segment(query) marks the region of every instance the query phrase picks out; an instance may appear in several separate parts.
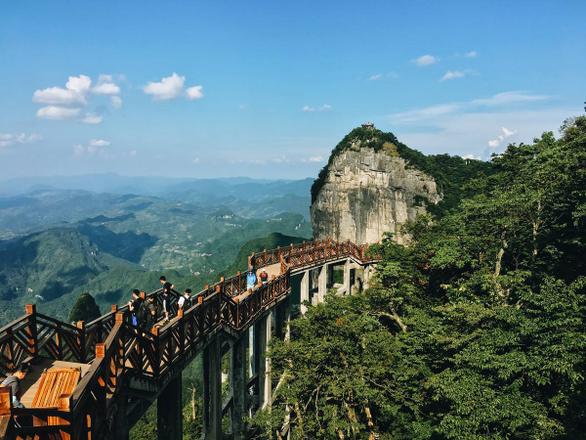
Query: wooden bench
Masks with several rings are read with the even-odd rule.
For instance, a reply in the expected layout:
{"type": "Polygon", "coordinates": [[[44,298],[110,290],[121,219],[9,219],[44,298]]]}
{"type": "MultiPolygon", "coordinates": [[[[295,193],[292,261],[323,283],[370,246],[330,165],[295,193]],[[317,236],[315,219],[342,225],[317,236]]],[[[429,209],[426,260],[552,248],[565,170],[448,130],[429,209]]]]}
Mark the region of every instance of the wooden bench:
{"type": "MultiPolygon", "coordinates": [[[[30,408],[55,408],[63,410],[69,410],[68,399],[73,392],[81,376],[81,370],[77,368],[53,368],[42,373],[39,384],[30,408]]],[[[61,417],[52,416],[47,418],[47,425],[60,425],[65,424],[61,417]]],[[[41,424],[34,420],[33,425],[41,424]]]]}

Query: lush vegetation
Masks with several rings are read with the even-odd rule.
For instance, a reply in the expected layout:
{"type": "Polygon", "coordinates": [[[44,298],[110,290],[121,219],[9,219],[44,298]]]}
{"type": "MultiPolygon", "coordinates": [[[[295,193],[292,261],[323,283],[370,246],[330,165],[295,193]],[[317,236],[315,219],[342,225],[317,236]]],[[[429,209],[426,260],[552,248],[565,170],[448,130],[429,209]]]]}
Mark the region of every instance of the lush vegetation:
{"type": "Polygon", "coordinates": [[[351,438],[467,440],[494,439],[586,439],[586,121],[586,116],[565,123],[559,140],[550,132],[528,145],[511,145],[504,154],[492,159],[493,172],[471,183],[474,193],[441,218],[424,215],[408,226],[414,242],[406,248],[387,240],[380,246],[385,258],[378,267],[376,284],[364,294],[347,297],[328,296],[325,303],[309,309],[306,319],[294,320],[292,341],[276,341],[272,349],[272,369],[275,379],[284,379],[274,394],[273,411],[260,413],[252,422],[261,438],[275,438],[275,433],[290,417],[292,439],[342,439],[351,438]]]}
{"type": "Polygon", "coordinates": [[[311,187],[312,202],[316,199],[318,193],[323,186],[330,167],[335,157],[344,151],[359,145],[368,147],[378,151],[384,151],[388,154],[401,157],[406,160],[407,166],[423,171],[435,179],[438,189],[443,195],[443,200],[437,205],[428,206],[432,212],[439,214],[454,208],[463,197],[471,195],[467,190],[466,182],[473,178],[477,178],[482,175],[490,175],[493,171],[492,163],[476,160],[464,159],[458,156],[450,156],[446,154],[438,155],[426,155],[399,142],[396,136],[392,133],[370,128],[359,127],[354,129],[333,149],[328,162],[321,171],[311,187]]]}
{"type": "Polygon", "coordinates": [[[83,321],[87,323],[92,321],[96,319],[101,316],[100,310],[94,299],[92,295],[86,292],[81,294],[76,301],[73,306],[70,312],[69,317],[69,322],[83,321]]]}

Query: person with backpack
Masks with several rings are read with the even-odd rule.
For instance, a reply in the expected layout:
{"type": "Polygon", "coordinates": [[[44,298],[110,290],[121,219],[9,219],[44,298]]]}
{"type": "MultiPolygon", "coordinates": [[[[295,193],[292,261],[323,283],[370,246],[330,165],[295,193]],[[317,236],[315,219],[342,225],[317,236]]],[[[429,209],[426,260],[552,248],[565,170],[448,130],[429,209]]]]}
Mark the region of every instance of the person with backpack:
{"type": "Polygon", "coordinates": [[[143,301],[140,295],[140,291],[137,289],[133,289],[132,294],[132,299],[128,303],[130,314],[130,321],[131,325],[135,328],[140,328],[140,321],[139,319],[141,315],[142,301],[143,301]]]}
{"type": "Polygon", "coordinates": [[[157,322],[157,318],[158,312],[154,294],[147,298],[146,303],[143,307],[145,311],[144,318],[144,332],[150,332],[157,322]]]}
{"type": "Polygon", "coordinates": [[[192,290],[188,288],[187,288],[181,296],[179,297],[177,305],[178,305],[178,310],[186,311],[190,306],[191,304],[191,296],[192,290]]]}

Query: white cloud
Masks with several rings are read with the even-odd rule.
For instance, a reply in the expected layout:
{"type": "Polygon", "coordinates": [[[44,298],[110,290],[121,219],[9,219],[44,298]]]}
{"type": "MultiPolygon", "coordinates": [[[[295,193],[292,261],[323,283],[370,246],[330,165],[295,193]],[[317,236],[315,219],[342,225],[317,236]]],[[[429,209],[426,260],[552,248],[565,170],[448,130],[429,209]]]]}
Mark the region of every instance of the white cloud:
{"type": "Polygon", "coordinates": [[[78,77],[70,76],[64,88],[60,87],[51,87],[40,90],[36,90],[33,94],[33,102],[45,104],[68,105],[86,105],[86,96],[91,86],[91,79],[85,75],[79,75],[78,77]]]}
{"type": "Polygon", "coordinates": [[[324,112],[332,110],[333,108],[331,105],[327,104],[323,104],[322,106],[316,107],[306,105],[302,107],[301,111],[306,112],[324,112]]]}
{"type": "Polygon", "coordinates": [[[395,124],[400,124],[416,122],[455,112],[460,108],[460,104],[454,103],[452,104],[441,104],[397,113],[390,115],[391,122],[395,124]]]}
{"type": "Polygon", "coordinates": [[[493,149],[495,149],[499,147],[504,141],[517,133],[517,131],[508,129],[505,127],[501,127],[501,130],[502,134],[498,135],[496,139],[489,140],[488,142],[488,146],[493,149]]]}
{"type": "Polygon", "coordinates": [[[180,76],[174,73],[171,76],[162,78],[160,82],[149,82],[143,89],[144,93],[151,95],[154,100],[169,100],[180,96],[184,86],[185,80],[185,76],[180,76]]]}
{"type": "Polygon", "coordinates": [[[518,103],[526,103],[546,100],[550,98],[548,95],[538,95],[532,94],[522,91],[509,91],[496,94],[488,98],[484,98],[473,100],[472,103],[477,105],[492,106],[499,106],[518,103]]]}
{"type": "Polygon", "coordinates": [[[103,121],[103,117],[100,115],[93,113],[87,113],[81,121],[82,122],[86,124],[89,124],[94,125],[99,124],[103,121]]]}
{"type": "Polygon", "coordinates": [[[439,58],[436,57],[432,55],[426,54],[412,60],[416,65],[423,67],[435,64],[435,63],[439,62],[439,58]]]}
{"type": "Polygon", "coordinates": [[[0,148],[6,148],[15,144],[26,144],[36,142],[43,138],[39,134],[33,133],[28,134],[24,133],[0,133],[0,148]]]}
{"type": "Polygon", "coordinates": [[[446,153],[462,155],[471,154],[487,159],[500,147],[504,149],[505,139],[521,142],[530,142],[545,131],[556,131],[564,119],[583,110],[578,106],[574,108],[545,106],[548,97],[527,92],[512,91],[462,102],[447,103],[391,114],[388,119],[393,131],[408,145],[429,154],[446,153]],[[493,141],[487,147],[487,140],[493,141]]]}
{"type": "Polygon", "coordinates": [[[92,90],[93,94],[104,95],[118,95],[120,92],[120,87],[117,85],[113,83],[109,82],[105,83],[102,83],[95,86],[92,90]]]}
{"type": "Polygon", "coordinates": [[[311,162],[313,163],[318,162],[322,162],[324,160],[323,156],[317,155],[315,156],[310,156],[307,160],[307,162],[311,162]]]}
{"type": "Polygon", "coordinates": [[[204,94],[203,93],[203,86],[199,85],[195,86],[193,86],[186,89],[186,95],[189,100],[197,100],[203,98],[204,94]]]}
{"type": "Polygon", "coordinates": [[[383,75],[379,73],[378,74],[374,74],[372,75],[368,78],[370,81],[374,81],[379,80],[383,78],[383,75]]]}
{"type": "Polygon", "coordinates": [[[500,108],[518,104],[527,104],[549,99],[547,95],[537,95],[522,91],[509,91],[496,94],[487,98],[481,98],[463,102],[457,102],[441,104],[390,114],[390,122],[393,124],[402,124],[425,123],[434,122],[438,117],[470,110],[479,110],[485,108],[500,108]]]}
{"type": "MultiPolygon", "coordinates": [[[[112,76],[103,74],[98,77],[97,83],[92,89],[92,81],[90,77],[85,75],[74,76],[70,76],[64,87],[51,87],[44,89],[36,90],[33,94],[33,102],[51,105],[40,108],[37,112],[37,117],[42,118],[55,120],[70,119],[75,119],[81,114],[81,108],[87,106],[89,98],[91,94],[109,96],[113,107],[118,109],[123,102],[119,96],[121,90],[119,86],[113,82],[112,76]]],[[[97,124],[102,121],[102,117],[91,113],[86,113],[81,122],[92,124],[97,124]]]]}
{"type": "Polygon", "coordinates": [[[200,163],[200,158],[196,157],[197,158],[193,158],[192,161],[193,164],[197,164],[200,163]]]}
{"type": "Polygon", "coordinates": [[[74,145],[73,150],[75,156],[79,157],[84,156],[105,155],[107,149],[111,144],[111,142],[106,140],[100,139],[92,139],[86,144],[80,144],[74,145]]]}
{"type": "Polygon", "coordinates": [[[85,95],[89,90],[91,86],[91,80],[88,76],[84,75],[80,75],[76,77],[74,76],[70,76],[66,84],[66,88],[82,95],[85,95]]]}
{"type": "Polygon", "coordinates": [[[469,58],[474,58],[478,56],[478,53],[474,50],[473,50],[466,52],[464,55],[464,57],[469,58]]]}
{"type": "Polygon", "coordinates": [[[441,81],[451,80],[465,77],[466,73],[464,71],[460,71],[456,70],[454,71],[448,70],[443,76],[440,80],[441,81]]]}
{"type": "Polygon", "coordinates": [[[117,108],[123,107],[122,106],[123,102],[121,98],[118,96],[111,96],[110,100],[112,107],[117,108]]]}
{"type": "Polygon", "coordinates": [[[47,119],[52,120],[63,120],[76,118],[80,112],[80,108],[72,108],[57,106],[46,106],[39,109],[36,114],[39,118],[47,119]]]}
{"type": "Polygon", "coordinates": [[[111,143],[112,142],[101,139],[91,139],[88,145],[92,147],[103,147],[111,145],[111,143]]]}

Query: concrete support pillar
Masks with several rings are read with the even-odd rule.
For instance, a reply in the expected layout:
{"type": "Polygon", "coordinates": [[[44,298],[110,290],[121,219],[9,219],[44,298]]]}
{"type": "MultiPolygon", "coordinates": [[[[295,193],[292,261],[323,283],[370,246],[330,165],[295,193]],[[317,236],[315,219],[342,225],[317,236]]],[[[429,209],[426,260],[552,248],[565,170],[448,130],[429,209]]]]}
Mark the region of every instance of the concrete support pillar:
{"type": "MultiPolygon", "coordinates": [[[[117,401],[114,421],[113,422],[113,428],[112,432],[113,436],[112,438],[118,440],[128,440],[129,438],[130,427],[128,426],[127,407],[127,399],[126,395],[121,395],[117,401]]],[[[98,429],[99,432],[99,426],[98,429]]]]}
{"type": "Polygon", "coordinates": [[[329,266],[329,264],[325,264],[319,269],[318,282],[318,302],[323,302],[324,299],[327,292],[329,266]]]}
{"type": "Polygon", "coordinates": [[[344,269],[343,284],[346,296],[351,294],[351,271],[350,264],[351,266],[350,260],[346,260],[345,264],[344,265],[344,269]]]}
{"type": "Polygon", "coordinates": [[[219,336],[215,336],[205,348],[204,353],[203,371],[204,373],[204,430],[206,439],[215,440],[222,439],[222,409],[221,386],[221,342],[219,336]]]}
{"type": "Polygon", "coordinates": [[[232,387],[232,400],[231,421],[233,436],[233,440],[244,440],[246,437],[246,428],[244,420],[247,415],[247,398],[248,394],[247,383],[247,364],[246,351],[248,339],[248,334],[244,334],[232,344],[231,369],[230,367],[231,378],[230,382],[232,387]]]}
{"type": "Polygon", "coordinates": [[[272,328],[273,314],[270,312],[260,319],[255,326],[255,353],[258,352],[258,371],[257,369],[259,387],[258,394],[259,399],[258,403],[260,408],[264,408],[270,406],[272,398],[271,367],[270,359],[267,355],[268,345],[272,337],[272,328]]]}
{"type": "Polygon", "coordinates": [[[159,396],[157,400],[157,436],[158,440],[183,440],[182,422],[183,420],[182,411],[182,377],[180,372],[176,377],[171,380],[159,396]]]}
{"type": "Polygon", "coordinates": [[[302,302],[309,301],[310,287],[310,271],[306,269],[303,273],[300,286],[300,300],[301,304],[300,309],[302,315],[305,315],[307,308],[302,302]]]}
{"type": "Polygon", "coordinates": [[[363,289],[366,290],[369,288],[370,284],[370,280],[373,273],[373,268],[371,265],[367,265],[364,269],[363,289]]]}
{"type": "Polygon", "coordinates": [[[289,297],[286,301],[285,314],[285,326],[284,335],[283,337],[285,341],[290,341],[291,335],[291,329],[290,325],[291,317],[291,302],[289,297]]]}

